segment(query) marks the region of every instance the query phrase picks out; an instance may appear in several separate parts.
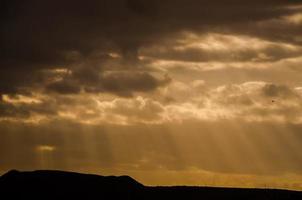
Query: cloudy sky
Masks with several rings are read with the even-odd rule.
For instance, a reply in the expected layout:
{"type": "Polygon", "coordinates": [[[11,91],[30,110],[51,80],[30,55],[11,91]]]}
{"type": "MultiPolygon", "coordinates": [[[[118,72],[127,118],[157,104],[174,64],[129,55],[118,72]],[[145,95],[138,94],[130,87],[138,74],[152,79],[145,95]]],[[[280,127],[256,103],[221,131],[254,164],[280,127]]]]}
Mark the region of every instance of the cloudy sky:
{"type": "Polygon", "coordinates": [[[104,174],[129,174],[146,185],[203,185],[302,189],[302,0],[255,0],[251,1],[233,0],[98,0],[83,1],[60,0],[2,0],[0,4],[0,174],[12,168],[23,170],[44,169],[55,169],[104,174]]]}

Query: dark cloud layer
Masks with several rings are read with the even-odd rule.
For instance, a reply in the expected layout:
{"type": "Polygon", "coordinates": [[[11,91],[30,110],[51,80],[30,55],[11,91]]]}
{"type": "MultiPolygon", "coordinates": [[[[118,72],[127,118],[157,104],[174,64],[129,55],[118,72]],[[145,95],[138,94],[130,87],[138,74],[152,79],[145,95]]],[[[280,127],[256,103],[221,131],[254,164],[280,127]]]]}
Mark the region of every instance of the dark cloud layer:
{"type": "Polygon", "coordinates": [[[170,82],[170,78],[166,77],[160,80],[145,72],[135,72],[118,72],[100,75],[101,76],[97,76],[95,81],[92,80],[88,81],[83,81],[81,76],[76,79],[76,77],[72,76],[70,78],[56,82],[47,85],[47,90],[56,92],[60,94],[78,94],[81,90],[85,92],[92,93],[110,92],[122,96],[132,96],[132,92],[146,92],[151,91],[170,82]]]}
{"type": "MultiPolygon", "coordinates": [[[[24,119],[28,119],[31,116],[36,114],[41,115],[49,116],[56,115],[58,107],[56,106],[52,100],[46,100],[42,102],[32,103],[34,102],[28,103],[21,102],[17,103],[8,102],[2,99],[0,99],[0,118],[2,119],[6,119],[10,118],[20,120],[24,119]]],[[[11,97],[10,95],[10,99],[15,100],[20,100],[20,97],[12,95],[11,97]]]]}
{"type": "MultiPolygon", "coordinates": [[[[138,49],[144,46],[155,43],[166,36],[170,37],[182,31],[205,32],[225,32],[250,34],[273,39],[292,40],[300,28],[286,26],[287,33],[280,31],[268,36],[267,32],[277,27],[272,23],[268,26],[269,30],[258,23],[280,18],[280,17],[298,12],[294,9],[289,9],[289,6],[301,5],[301,1],[296,0],[284,1],[279,0],[255,1],[245,2],[237,0],[225,1],[193,1],[171,0],[163,1],[119,0],[111,1],[107,0],[95,1],[41,1],[31,0],[24,2],[13,0],[5,0],[1,2],[0,59],[0,93],[14,93],[22,88],[31,87],[38,82],[44,84],[40,77],[33,80],[32,76],[42,69],[49,69],[61,67],[73,69],[74,64],[96,52],[108,55],[112,52],[120,54],[122,58],[127,61],[122,68],[129,65],[129,61],[138,62],[137,55],[138,49]]],[[[132,74],[126,78],[123,74],[120,78],[112,77],[104,80],[105,85],[109,81],[118,81],[100,91],[125,89],[127,93],[131,91],[148,91],[156,88],[159,84],[147,74],[146,83],[142,83],[143,87],[137,88],[134,83],[141,78],[142,74],[132,74]],[[126,79],[127,85],[123,88],[117,85],[123,85],[126,79]],[[137,79],[129,80],[137,75],[137,79]]],[[[50,88],[62,93],[79,92],[79,85],[72,85],[82,81],[67,81],[53,84],[50,88]]]]}

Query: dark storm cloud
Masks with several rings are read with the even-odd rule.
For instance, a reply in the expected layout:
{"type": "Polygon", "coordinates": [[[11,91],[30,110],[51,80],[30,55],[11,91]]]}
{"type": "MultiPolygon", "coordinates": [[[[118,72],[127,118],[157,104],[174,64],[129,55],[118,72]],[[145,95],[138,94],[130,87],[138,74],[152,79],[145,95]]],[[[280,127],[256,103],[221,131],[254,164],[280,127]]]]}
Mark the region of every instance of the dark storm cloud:
{"type": "Polygon", "coordinates": [[[115,73],[105,74],[101,79],[102,81],[101,90],[109,91],[123,95],[131,95],[131,91],[143,92],[144,91],[151,91],[158,87],[162,86],[170,82],[170,78],[168,77],[163,78],[165,79],[159,80],[157,79],[151,75],[147,73],[143,72],[127,72],[129,73],[121,72],[117,72],[119,73],[115,73]]]}
{"type": "MultiPolygon", "coordinates": [[[[43,1],[31,0],[22,2],[14,0],[5,0],[1,2],[0,59],[1,68],[0,83],[0,93],[14,93],[25,87],[30,87],[37,82],[44,84],[41,80],[32,80],[31,75],[43,69],[48,69],[62,67],[73,69],[73,65],[80,59],[85,59],[94,52],[101,52],[105,53],[116,52],[122,55],[122,59],[138,63],[137,52],[140,47],[155,43],[164,36],[172,36],[176,33],[185,30],[196,32],[239,32],[268,37],[264,26],[256,27],[255,22],[266,21],[297,12],[294,8],[289,10],[287,6],[300,5],[301,1],[294,0],[288,1],[274,0],[260,1],[260,0],[245,2],[237,0],[221,1],[170,0],[164,1],[119,0],[113,1],[109,0],[75,1],[68,1],[49,0],[43,1]]],[[[78,92],[78,86],[66,86],[67,83],[50,86],[62,92],[78,92]]],[[[274,32],[271,38],[281,38],[285,40],[292,40],[293,36],[283,32],[274,32]]],[[[290,34],[297,35],[298,28],[286,27],[290,34]]],[[[146,88],[132,88],[136,90],[150,89],[149,83],[142,83],[146,88]]],[[[124,75],[120,84],[124,82],[124,75]]],[[[129,86],[125,89],[132,90],[129,86]]]]}
{"type": "Polygon", "coordinates": [[[30,114],[28,110],[23,108],[24,107],[17,107],[11,104],[8,104],[0,101],[0,118],[14,117],[21,118],[26,118],[30,116],[30,114]]]}
{"type": "Polygon", "coordinates": [[[53,101],[49,99],[39,102],[27,102],[27,103],[20,101],[22,102],[13,102],[14,101],[13,100],[17,101],[23,98],[18,96],[12,95],[8,95],[10,96],[7,96],[12,102],[5,100],[3,96],[1,96],[0,103],[0,119],[18,119],[16,120],[24,119],[28,118],[34,114],[49,116],[53,116],[57,114],[57,109],[58,109],[57,105],[55,105],[53,101]]]}
{"type": "Polygon", "coordinates": [[[56,92],[62,94],[75,94],[80,92],[81,90],[80,86],[75,82],[63,80],[64,81],[60,81],[52,83],[46,86],[47,90],[56,92]]]}
{"type": "Polygon", "coordinates": [[[161,79],[159,79],[146,72],[126,71],[119,72],[114,72],[99,74],[92,74],[90,80],[89,78],[90,76],[87,77],[88,73],[81,75],[82,74],[71,75],[71,76],[59,81],[51,83],[45,87],[48,89],[46,90],[56,92],[60,94],[76,94],[82,91],[89,93],[94,93],[107,92],[115,94],[122,96],[132,96],[133,92],[146,92],[151,91],[159,87],[164,86],[170,82],[170,78],[167,76],[161,79]]]}
{"type": "Polygon", "coordinates": [[[267,84],[263,87],[263,94],[267,97],[275,98],[279,97],[284,98],[297,98],[298,96],[295,92],[285,85],[267,84]]]}

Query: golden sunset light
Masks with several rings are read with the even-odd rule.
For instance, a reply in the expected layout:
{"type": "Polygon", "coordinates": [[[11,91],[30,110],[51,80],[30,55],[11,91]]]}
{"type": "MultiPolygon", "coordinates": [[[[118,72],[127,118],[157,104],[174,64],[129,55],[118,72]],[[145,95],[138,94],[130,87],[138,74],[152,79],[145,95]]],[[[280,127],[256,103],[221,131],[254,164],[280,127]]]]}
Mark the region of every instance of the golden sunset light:
{"type": "Polygon", "coordinates": [[[28,1],[2,0],[0,6],[0,176],[11,169],[25,170],[49,169],[108,175],[129,175],[145,185],[179,185],[260,188],[272,188],[302,190],[302,0],[255,0],[251,1],[235,0],[151,0],[98,0],[84,1],[54,0],[28,1]]]}

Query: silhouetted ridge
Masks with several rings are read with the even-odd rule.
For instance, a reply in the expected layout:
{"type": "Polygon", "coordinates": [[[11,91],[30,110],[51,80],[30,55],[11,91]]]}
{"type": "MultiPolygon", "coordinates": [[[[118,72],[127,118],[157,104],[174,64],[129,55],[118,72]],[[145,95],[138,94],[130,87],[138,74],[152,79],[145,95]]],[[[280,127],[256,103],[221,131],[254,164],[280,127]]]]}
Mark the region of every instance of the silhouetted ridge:
{"type": "Polygon", "coordinates": [[[199,187],[185,187],[181,186],[171,187],[148,187],[141,184],[129,176],[103,176],[87,174],[83,174],[72,172],[54,171],[42,170],[30,172],[21,172],[12,170],[0,177],[0,199],[13,199],[17,198],[26,199],[115,199],[143,200],[160,199],[169,200],[182,199],[186,200],[201,199],[210,199],[253,200],[270,200],[274,199],[278,200],[293,199],[302,200],[302,192],[282,190],[254,189],[221,188],[199,187]]]}
{"type": "Polygon", "coordinates": [[[11,170],[9,171],[0,177],[1,179],[5,178],[9,178],[13,176],[17,176],[20,172],[16,170],[11,170]]]}
{"type": "Polygon", "coordinates": [[[22,172],[15,170],[11,170],[3,175],[1,178],[2,179],[10,181],[12,180],[25,181],[45,181],[45,183],[51,181],[63,181],[63,182],[72,180],[93,181],[101,182],[106,182],[109,184],[115,183],[115,184],[131,186],[136,187],[142,187],[143,185],[132,178],[128,176],[104,176],[88,174],[83,174],[75,172],[69,172],[53,170],[40,170],[29,172],[22,172]]]}

